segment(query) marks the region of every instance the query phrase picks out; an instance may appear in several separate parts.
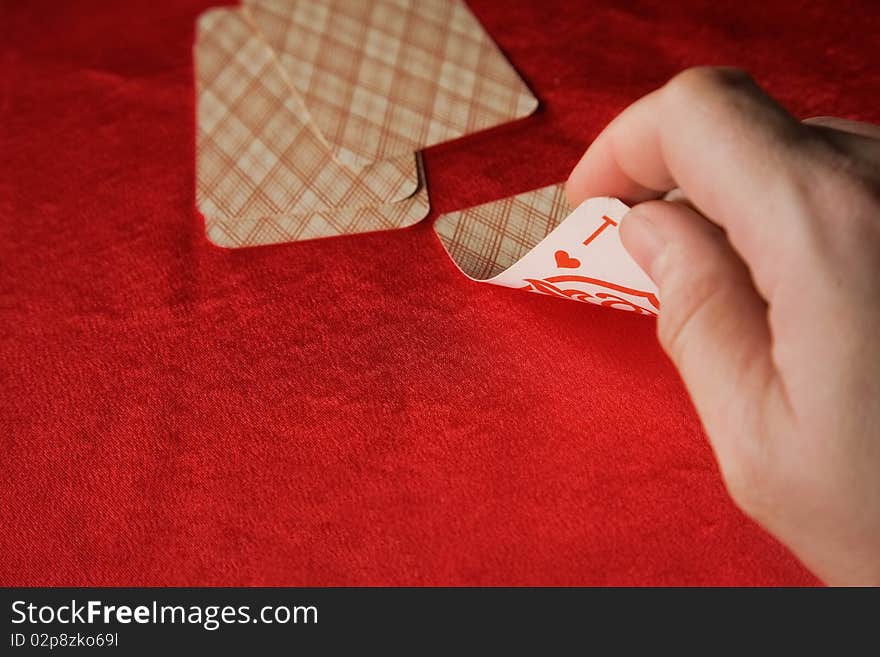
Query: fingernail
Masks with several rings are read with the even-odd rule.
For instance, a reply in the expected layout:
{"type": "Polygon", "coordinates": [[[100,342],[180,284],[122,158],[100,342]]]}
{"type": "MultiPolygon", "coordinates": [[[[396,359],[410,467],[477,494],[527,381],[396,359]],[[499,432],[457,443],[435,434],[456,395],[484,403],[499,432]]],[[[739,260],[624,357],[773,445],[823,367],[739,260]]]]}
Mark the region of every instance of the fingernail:
{"type": "Polygon", "coordinates": [[[666,251],[666,243],[661,233],[654,224],[649,216],[636,209],[632,209],[624,217],[621,223],[621,235],[624,246],[636,262],[655,283],[663,257],[666,251]]]}

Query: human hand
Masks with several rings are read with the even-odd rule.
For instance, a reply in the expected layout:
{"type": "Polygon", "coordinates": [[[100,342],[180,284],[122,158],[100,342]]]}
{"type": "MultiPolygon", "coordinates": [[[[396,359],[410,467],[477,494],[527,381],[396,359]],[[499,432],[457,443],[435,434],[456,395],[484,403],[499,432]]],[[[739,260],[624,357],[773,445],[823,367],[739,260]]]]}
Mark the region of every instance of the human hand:
{"type": "Polygon", "coordinates": [[[590,196],[611,195],[635,205],[620,224],[623,244],[660,288],[659,340],[680,372],[704,426],[729,491],[738,505],[776,536],[819,576],[830,584],[880,584],[880,292],[880,127],[831,119],[820,124],[802,124],[790,116],[743,73],[733,69],[699,68],[682,72],[663,87],[636,102],[613,121],[591,145],[568,179],[567,192],[573,207],[590,196]],[[656,201],[675,188],[687,202],[656,201]]]}

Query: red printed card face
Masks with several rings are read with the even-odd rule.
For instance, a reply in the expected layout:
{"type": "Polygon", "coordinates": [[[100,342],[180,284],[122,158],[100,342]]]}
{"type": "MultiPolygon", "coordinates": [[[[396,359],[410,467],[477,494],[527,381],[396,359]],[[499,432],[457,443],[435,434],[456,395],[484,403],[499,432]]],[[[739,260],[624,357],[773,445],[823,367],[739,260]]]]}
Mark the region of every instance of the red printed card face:
{"type": "Polygon", "coordinates": [[[615,198],[591,198],[569,213],[562,184],[548,187],[439,217],[435,225],[436,232],[447,251],[462,271],[471,278],[493,284],[546,294],[559,298],[582,301],[654,316],[659,309],[656,286],[627,253],[620,240],[617,228],[628,207],[615,198]]]}

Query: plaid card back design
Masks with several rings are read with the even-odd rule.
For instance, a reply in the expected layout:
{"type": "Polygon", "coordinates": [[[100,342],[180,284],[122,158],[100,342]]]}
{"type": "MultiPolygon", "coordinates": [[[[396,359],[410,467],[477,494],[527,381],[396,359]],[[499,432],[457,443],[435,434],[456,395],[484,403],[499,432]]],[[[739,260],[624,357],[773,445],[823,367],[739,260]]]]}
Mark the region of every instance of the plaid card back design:
{"type": "Polygon", "coordinates": [[[564,184],[556,184],[514,196],[439,216],[434,226],[435,231],[447,252],[455,263],[466,275],[478,280],[486,280],[501,273],[519,260],[550,233],[571,212],[564,191],[564,184]]]}
{"type": "Polygon", "coordinates": [[[353,167],[404,154],[526,116],[536,109],[538,102],[462,0],[246,0],[245,8],[269,46],[277,53],[281,65],[326,139],[333,145],[339,160],[353,167]]]}
{"type": "Polygon", "coordinates": [[[330,210],[298,215],[274,215],[243,217],[226,220],[206,217],[206,230],[209,240],[218,246],[229,248],[239,248],[306,240],[338,235],[352,234],[405,228],[418,223],[429,213],[430,206],[421,158],[417,156],[419,179],[419,190],[407,199],[375,206],[337,208],[330,210]]]}
{"type": "Polygon", "coordinates": [[[254,219],[281,214],[292,216],[343,207],[351,208],[382,205],[411,196],[418,188],[419,178],[414,154],[380,162],[356,172],[335,160],[330,149],[314,126],[309,123],[301,101],[285,79],[272,52],[237,10],[211,9],[199,18],[195,48],[197,103],[197,176],[196,199],[199,210],[209,220],[254,219]]]}

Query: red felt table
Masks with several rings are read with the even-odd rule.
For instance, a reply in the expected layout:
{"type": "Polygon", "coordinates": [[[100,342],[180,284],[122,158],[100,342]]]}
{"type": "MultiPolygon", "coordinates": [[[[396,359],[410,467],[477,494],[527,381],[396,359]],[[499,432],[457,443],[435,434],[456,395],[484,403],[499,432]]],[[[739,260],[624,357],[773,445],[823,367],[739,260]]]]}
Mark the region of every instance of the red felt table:
{"type": "Polygon", "coordinates": [[[430,229],[437,214],[561,181],[597,132],[626,105],[690,64],[733,63],[744,66],[798,115],[830,114],[880,122],[876,4],[866,2],[500,2],[472,0],[471,7],[542,101],[542,109],[530,119],[427,150],[425,157],[433,214],[411,230],[234,251],[210,246],[194,206],[193,22],[209,0],[2,3],[0,147],[0,583],[9,585],[676,584],[815,584],[815,580],[788,552],[730,503],[697,418],[672,367],[657,345],[652,319],[468,282],[453,268],[430,229]]]}

